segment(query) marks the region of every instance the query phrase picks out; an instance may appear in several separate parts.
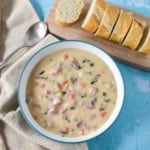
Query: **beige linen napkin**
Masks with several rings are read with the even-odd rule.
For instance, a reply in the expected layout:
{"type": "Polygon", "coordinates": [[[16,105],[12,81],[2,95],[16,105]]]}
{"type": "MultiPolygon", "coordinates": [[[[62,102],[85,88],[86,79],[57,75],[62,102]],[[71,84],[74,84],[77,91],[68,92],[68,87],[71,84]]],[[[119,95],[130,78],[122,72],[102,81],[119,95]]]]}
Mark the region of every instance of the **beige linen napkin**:
{"type": "MultiPolygon", "coordinates": [[[[24,64],[29,58],[32,54],[42,47],[50,43],[54,42],[58,40],[51,35],[49,35],[34,47],[28,51],[23,55],[9,67],[6,71],[2,72],[0,80],[0,150],[42,150],[46,149],[51,150],[84,150],[88,149],[86,143],[78,144],[64,144],[52,141],[45,138],[39,135],[28,126],[22,116],[20,112],[20,108],[18,106],[17,98],[16,94],[17,82],[22,68],[24,64]]],[[[10,53],[21,45],[24,33],[29,26],[35,22],[39,21],[38,17],[34,11],[28,0],[0,0],[0,55],[1,59],[5,57],[10,53]]]]}

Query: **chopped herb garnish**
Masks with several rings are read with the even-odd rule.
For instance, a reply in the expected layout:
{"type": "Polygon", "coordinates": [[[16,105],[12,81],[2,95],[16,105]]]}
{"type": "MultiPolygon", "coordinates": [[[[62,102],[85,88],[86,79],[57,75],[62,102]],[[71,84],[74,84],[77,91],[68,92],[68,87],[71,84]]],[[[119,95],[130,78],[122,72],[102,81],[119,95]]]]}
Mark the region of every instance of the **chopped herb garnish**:
{"type": "Polygon", "coordinates": [[[86,94],[82,95],[81,94],[81,98],[83,98],[87,96],[86,94]]]}
{"type": "Polygon", "coordinates": [[[51,100],[50,99],[48,95],[45,95],[45,97],[47,100],[51,100]]]}
{"type": "Polygon", "coordinates": [[[66,120],[67,120],[67,116],[63,116],[63,119],[66,120]]]}
{"type": "MultiPolygon", "coordinates": [[[[61,134],[69,134],[68,133],[68,131],[61,131],[61,134]]],[[[63,136],[65,135],[62,135],[63,136]]]]}
{"type": "Polygon", "coordinates": [[[82,69],[82,66],[79,65],[78,69],[82,69]]]}
{"type": "Polygon", "coordinates": [[[72,64],[70,66],[77,70],[81,69],[82,67],[80,65],[76,65],[72,64]]]}
{"type": "Polygon", "coordinates": [[[85,59],[81,62],[83,63],[90,62],[90,60],[89,59],[85,59]]]}
{"type": "Polygon", "coordinates": [[[94,67],[94,63],[90,63],[90,67],[94,67]]]}
{"type": "Polygon", "coordinates": [[[91,104],[94,105],[96,103],[93,101],[91,101],[91,104]]]}
{"type": "Polygon", "coordinates": [[[103,96],[107,96],[107,93],[105,92],[103,92],[103,96]]]}
{"type": "Polygon", "coordinates": [[[72,110],[74,110],[76,108],[72,106],[72,107],[69,108],[72,110]]]}
{"type": "Polygon", "coordinates": [[[77,78],[70,78],[71,83],[74,84],[77,80],[77,78]]]}
{"type": "Polygon", "coordinates": [[[105,108],[99,108],[100,112],[101,111],[105,110],[105,108]]]}
{"type": "Polygon", "coordinates": [[[48,110],[47,109],[44,113],[46,116],[48,114],[48,110]]]}
{"type": "Polygon", "coordinates": [[[90,83],[91,84],[95,84],[97,81],[98,80],[97,77],[94,77],[90,83]]]}
{"type": "Polygon", "coordinates": [[[52,101],[54,100],[47,95],[45,95],[45,97],[48,101],[52,101]]]}
{"type": "Polygon", "coordinates": [[[97,98],[93,98],[95,99],[91,101],[91,104],[94,106],[97,101],[97,98]]]}
{"type": "Polygon", "coordinates": [[[69,123],[70,123],[70,120],[66,114],[65,116],[64,114],[63,119],[69,123]]]}
{"type": "Polygon", "coordinates": [[[29,103],[29,99],[26,99],[26,103],[28,104],[29,103]]]}
{"type": "Polygon", "coordinates": [[[103,100],[107,103],[111,101],[111,99],[105,99],[103,100]]]}
{"type": "Polygon", "coordinates": [[[44,69],[43,71],[42,71],[38,74],[41,75],[45,73],[44,69]]]}
{"type": "Polygon", "coordinates": [[[96,77],[100,77],[102,75],[98,74],[97,73],[96,77]]]}
{"type": "Polygon", "coordinates": [[[94,84],[98,81],[96,80],[92,81],[91,80],[90,84],[94,84]]]}
{"type": "Polygon", "coordinates": [[[65,95],[66,93],[66,91],[62,91],[62,94],[65,95]]]}
{"type": "Polygon", "coordinates": [[[86,59],[85,59],[81,62],[84,63],[86,62],[86,59]]]}

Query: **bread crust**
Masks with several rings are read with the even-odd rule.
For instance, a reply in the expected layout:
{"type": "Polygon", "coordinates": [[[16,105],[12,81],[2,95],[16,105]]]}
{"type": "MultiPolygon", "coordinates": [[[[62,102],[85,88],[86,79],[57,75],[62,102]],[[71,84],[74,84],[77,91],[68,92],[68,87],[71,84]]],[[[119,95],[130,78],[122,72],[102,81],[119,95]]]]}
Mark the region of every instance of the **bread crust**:
{"type": "Polygon", "coordinates": [[[120,10],[119,8],[114,6],[110,4],[107,4],[104,14],[103,18],[95,34],[97,36],[99,36],[103,38],[108,39],[111,34],[111,33],[116,22],[119,15],[120,10]]]}
{"type": "Polygon", "coordinates": [[[99,21],[99,24],[101,22],[104,15],[104,14],[107,4],[104,0],[96,0],[96,8],[94,12],[95,15],[99,21]]]}
{"type": "Polygon", "coordinates": [[[90,8],[88,12],[87,16],[83,22],[81,27],[88,32],[94,33],[97,29],[102,19],[106,6],[106,2],[103,0],[93,0],[90,8]]]}
{"type": "Polygon", "coordinates": [[[121,43],[125,37],[131,25],[133,17],[131,12],[129,12],[121,10],[120,13],[118,20],[111,35],[109,39],[112,41],[119,43],[121,43]]]}
{"type": "Polygon", "coordinates": [[[146,24],[145,22],[141,20],[133,19],[133,21],[130,29],[129,30],[129,31],[124,41],[123,42],[123,46],[129,47],[131,49],[135,50],[138,46],[139,45],[141,40],[143,36],[144,29],[146,25],[146,24]]]}
{"type": "Polygon", "coordinates": [[[148,32],[143,44],[140,46],[138,51],[146,54],[150,54],[150,25],[148,28],[148,32]]]}
{"type": "Polygon", "coordinates": [[[63,4],[62,0],[61,0],[56,9],[55,16],[54,20],[55,18],[55,23],[60,25],[63,26],[69,26],[76,22],[79,18],[82,12],[84,7],[84,3],[83,0],[80,0],[81,4],[78,14],[80,14],[76,17],[78,18],[76,18],[72,21],[68,22],[63,20],[59,15],[59,11],[61,11],[59,9],[61,8],[63,4]]]}
{"type": "Polygon", "coordinates": [[[69,26],[76,22],[77,21],[69,23],[61,21],[57,15],[55,15],[55,23],[62,26],[69,26]]]}
{"type": "Polygon", "coordinates": [[[99,22],[95,15],[93,15],[95,14],[91,15],[89,19],[89,23],[83,24],[81,27],[88,32],[92,32],[91,33],[95,32],[99,24],[99,22]]]}

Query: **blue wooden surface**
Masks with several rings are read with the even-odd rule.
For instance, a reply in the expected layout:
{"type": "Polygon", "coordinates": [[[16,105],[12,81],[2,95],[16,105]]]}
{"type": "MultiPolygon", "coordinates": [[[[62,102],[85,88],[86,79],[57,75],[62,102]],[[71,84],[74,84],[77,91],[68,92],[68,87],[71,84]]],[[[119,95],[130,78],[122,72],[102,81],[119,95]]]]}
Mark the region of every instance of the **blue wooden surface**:
{"type": "MultiPolygon", "coordinates": [[[[114,124],[105,132],[101,135],[87,142],[89,150],[150,150],[150,72],[146,72],[134,68],[119,62],[116,59],[115,61],[121,72],[124,80],[125,86],[125,96],[123,108],[118,118],[114,124]]],[[[133,10],[142,14],[150,17],[150,0],[107,0],[116,4],[129,9],[133,10]]],[[[46,17],[51,6],[54,0],[30,0],[33,6],[37,12],[42,21],[46,17]]]]}

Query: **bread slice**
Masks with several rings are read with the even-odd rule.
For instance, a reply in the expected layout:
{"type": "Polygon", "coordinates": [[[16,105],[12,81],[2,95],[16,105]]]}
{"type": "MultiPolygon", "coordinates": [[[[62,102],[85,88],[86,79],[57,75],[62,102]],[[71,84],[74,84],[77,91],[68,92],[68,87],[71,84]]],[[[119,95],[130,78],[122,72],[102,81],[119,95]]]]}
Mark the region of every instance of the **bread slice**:
{"type": "Polygon", "coordinates": [[[56,9],[55,18],[55,22],[58,24],[65,26],[71,25],[72,24],[78,20],[81,13],[84,7],[84,4],[83,0],[60,0],[60,1],[56,9]]]}
{"type": "Polygon", "coordinates": [[[104,15],[104,14],[107,4],[108,3],[104,0],[97,0],[96,5],[96,7],[94,13],[96,17],[99,21],[99,23],[97,27],[97,29],[99,25],[102,20],[102,19],[104,15]]]}
{"type": "Polygon", "coordinates": [[[82,28],[88,32],[94,33],[97,29],[102,19],[102,17],[104,13],[106,6],[106,2],[102,0],[93,0],[91,5],[85,18],[81,26],[82,28]]]}
{"type": "Polygon", "coordinates": [[[113,31],[109,39],[112,41],[119,43],[121,43],[125,37],[131,25],[133,17],[131,12],[129,12],[121,10],[120,13],[120,15],[113,31]]]}
{"type": "Polygon", "coordinates": [[[130,48],[131,49],[135,50],[138,46],[139,45],[141,40],[143,36],[144,30],[146,26],[146,22],[141,20],[137,19],[134,18],[130,29],[129,30],[129,31],[123,43],[123,45],[130,48]]]}
{"type": "Polygon", "coordinates": [[[141,46],[140,46],[138,51],[146,54],[150,54],[150,27],[149,25],[147,32],[148,32],[146,38],[145,37],[144,41],[141,46]]]}
{"type": "Polygon", "coordinates": [[[110,35],[117,20],[119,15],[120,10],[119,8],[114,6],[110,4],[107,4],[104,14],[103,18],[95,34],[97,36],[99,36],[103,38],[108,39],[110,35]]]}

